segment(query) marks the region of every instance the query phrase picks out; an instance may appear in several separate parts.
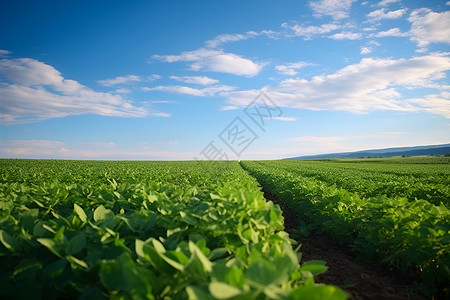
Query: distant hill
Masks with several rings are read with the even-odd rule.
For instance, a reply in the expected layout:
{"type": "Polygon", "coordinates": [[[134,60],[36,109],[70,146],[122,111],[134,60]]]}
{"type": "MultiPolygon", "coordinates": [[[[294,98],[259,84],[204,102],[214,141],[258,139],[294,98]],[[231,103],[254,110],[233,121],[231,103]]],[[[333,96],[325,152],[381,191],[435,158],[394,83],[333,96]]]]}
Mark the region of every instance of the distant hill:
{"type": "Polygon", "coordinates": [[[334,153],[314,155],[303,156],[288,158],[286,159],[314,159],[337,158],[350,158],[373,157],[384,157],[407,156],[415,156],[438,155],[444,155],[450,153],[450,142],[449,144],[435,145],[424,146],[406,147],[402,147],[379,149],[365,150],[353,152],[334,153]]]}

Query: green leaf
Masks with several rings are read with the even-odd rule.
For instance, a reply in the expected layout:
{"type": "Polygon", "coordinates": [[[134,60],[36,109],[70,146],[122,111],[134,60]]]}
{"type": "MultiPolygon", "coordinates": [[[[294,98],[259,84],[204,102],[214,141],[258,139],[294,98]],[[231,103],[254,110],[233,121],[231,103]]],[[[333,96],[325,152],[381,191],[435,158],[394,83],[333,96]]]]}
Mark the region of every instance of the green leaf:
{"type": "Polygon", "coordinates": [[[78,299],[81,300],[103,299],[107,299],[99,288],[95,287],[91,287],[84,290],[83,291],[79,297],[78,299]]]}
{"type": "Polygon", "coordinates": [[[18,279],[33,278],[37,272],[43,268],[43,266],[41,262],[35,260],[27,259],[23,259],[19,264],[19,265],[15,267],[13,274],[14,279],[16,280],[18,279]]]}
{"type": "Polygon", "coordinates": [[[194,242],[190,241],[189,242],[189,249],[194,258],[195,256],[200,261],[204,271],[209,274],[212,270],[212,263],[198,247],[194,242]]]}
{"type": "Polygon", "coordinates": [[[53,239],[45,238],[39,238],[36,240],[48,249],[57,256],[60,257],[62,257],[61,250],[59,246],[53,239]]]}
{"type": "Polygon", "coordinates": [[[284,270],[277,270],[275,266],[264,259],[260,259],[260,260],[252,264],[249,268],[245,273],[245,279],[250,283],[256,286],[261,287],[276,283],[282,281],[282,278],[280,278],[280,271],[284,270]]]}
{"type": "Polygon", "coordinates": [[[209,285],[209,290],[212,296],[216,298],[217,299],[227,299],[241,294],[242,292],[240,289],[225,283],[221,282],[211,282],[209,285]]]}
{"type": "Polygon", "coordinates": [[[99,274],[101,283],[110,291],[119,289],[123,289],[123,280],[122,269],[120,265],[115,261],[102,261],[100,266],[100,270],[99,274]]]}
{"type": "Polygon", "coordinates": [[[196,286],[188,286],[186,287],[186,291],[189,300],[212,300],[214,299],[209,292],[200,287],[196,286]]]}
{"type": "Polygon", "coordinates": [[[94,221],[96,222],[108,219],[113,217],[114,215],[114,214],[111,210],[107,209],[102,205],[101,205],[95,209],[94,214],[94,221]]]}
{"type": "Polygon", "coordinates": [[[87,223],[87,217],[82,207],[81,207],[75,203],[74,204],[74,211],[83,223],[87,223]]]}
{"type": "Polygon", "coordinates": [[[67,264],[67,260],[64,258],[62,258],[48,265],[47,266],[44,271],[47,276],[51,278],[54,278],[62,274],[67,264]]]}
{"type": "Polygon", "coordinates": [[[305,299],[312,300],[321,300],[325,299],[330,300],[343,300],[347,299],[347,294],[343,291],[337,287],[329,285],[324,286],[310,285],[306,285],[296,288],[290,295],[290,299],[301,300],[305,299]]]}
{"type": "Polygon", "coordinates": [[[124,253],[114,260],[102,261],[100,266],[100,270],[99,274],[101,282],[109,291],[114,291],[119,290],[128,292],[133,299],[155,299],[151,293],[152,289],[150,281],[154,276],[148,269],[137,266],[128,253],[124,253]]]}
{"type": "Polygon", "coordinates": [[[146,242],[137,239],[135,243],[135,247],[137,255],[141,258],[148,262],[152,263],[155,267],[163,272],[171,273],[174,272],[173,268],[174,268],[180,271],[184,271],[185,266],[170,258],[165,255],[166,251],[162,243],[153,238],[149,238],[146,242]]]}
{"type": "Polygon", "coordinates": [[[222,197],[218,195],[211,193],[210,194],[211,199],[215,200],[219,200],[223,198],[222,197]]]}
{"type": "Polygon", "coordinates": [[[306,271],[310,272],[315,276],[316,276],[323,273],[328,270],[328,267],[324,264],[326,264],[326,262],[321,260],[311,260],[306,262],[301,266],[300,270],[302,271],[306,271]]]}
{"type": "Polygon", "coordinates": [[[73,256],[69,255],[65,257],[71,264],[75,270],[78,267],[83,267],[81,268],[87,269],[88,267],[87,263],[82,260],[79,259],[73,256]]]}
{"type": "Polygon", "coordinates": [[[328,268],[327,266],[319,265],[305,265],[307,266],[303,266],[299,269],[302,271],[306,271],[311,272],[312,275],[315,276],[316,276],[323,273],[328,270],[328,268]]]}
{"type": "Polygon", "coordinates": [[[19,241],[17,239],[10,235],[5,231],[1,229],[0,230],[0,240],[5,247],[12,252],[13,252],[18,249],[19,245],[19,241]]]}
{"type": "Polygon", "coordinates": [[[156,195],[148,195],[147,198],[150,203],[156,202],[158,199],[156,195]]]}
{"type": "Polygon", "coordinates": [[[221,258],[228,254],[228,250],[225,248],[217,248],[212,250],[208,257],[209,259],[209,260],[213,261],[219,258],[221,258]]]}
{"type": "Polygon", "coordinates": [[[78,253],[82,251],[84,248],[86,244],[86,238],[84,232],[80,232],[71,239],[69,241],[67,244],[66,249],[66,253],[69,255],[73,255],[78,253]]]}

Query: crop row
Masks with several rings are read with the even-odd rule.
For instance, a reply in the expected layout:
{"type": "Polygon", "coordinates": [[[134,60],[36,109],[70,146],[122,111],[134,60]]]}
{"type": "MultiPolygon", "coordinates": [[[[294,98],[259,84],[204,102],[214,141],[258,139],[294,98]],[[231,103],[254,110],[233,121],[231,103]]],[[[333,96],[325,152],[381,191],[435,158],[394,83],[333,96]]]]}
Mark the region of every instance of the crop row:
{"type": "MultiPolygon", "coordinates": [[[[246,161],[240,164],[252,175],[269,191],[277,196],[300,216],[305,225],[299,228],[297,232],[306,234],[312,228],[323,232],[327,232],[336,237],[343,242],[352,244],[362,257],[369,257],[378,256],[385,262],[405,270],[412,270],[420,273],[423,281],[422,289],[425,293],[432,294],[438,289],[442,290],[448,288],[450,275],[450,210],[443,205],[436,206],[424,200],[413,200],[398,196],[390,197],[383,196],[363,197],[356,193],[310,176],[302,176],[300,172],[295,171],[300,162],[268,161],[264,162],[246,161]],[[290,163],[291,173],[287,167],[290,163]]],[[[312,164],[308,164],[310,170],[314,170],[312,164]]],[[[359,180],[356,174],[354,180],[359,180]]]]}
{"type": "Polygon", "coordinates": [[[383,194],[388,197],[401,196],[410,200],[419,199],[426,200],[435,205],[445,204],[448,208],[450,204],[450,158],[413,158],[405,158],[401,159],[379,159],[374,161],[356,160],[333,160],[311,161],[277,161],[277,168],[306,177],[311,177],[342,188],[352,192],[356,192],[363,197],[375,197],[383,194]]]}
{"type": "Polygon", "coordinates": [[[314,284],[314,276],[328,269],[321,260],[299,263],[300,254],[295,251],[287,234],[283,230],[283,219],[279,207],[265,200],[255,180],[242,170],[237,162],[210,163],[205,162],[98,162],[1,160],[0,202],[0,297],[22,299],[56,298],[103,299],[322,299],[346,299],[346,294],[334,286],[314,284]]]}

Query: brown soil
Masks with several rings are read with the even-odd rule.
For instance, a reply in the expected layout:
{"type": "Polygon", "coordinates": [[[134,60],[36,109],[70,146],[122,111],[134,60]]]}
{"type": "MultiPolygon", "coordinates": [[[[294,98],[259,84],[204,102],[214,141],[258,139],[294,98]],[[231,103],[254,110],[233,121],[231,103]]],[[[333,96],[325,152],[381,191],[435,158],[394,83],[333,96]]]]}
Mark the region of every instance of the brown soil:
{"type": "MultiPolygon", "coordinates": [[[[349,246],[343,245],[337,242],[337,240],[327,235],[320,235],[312,234],[306,238],[302,238],[297,241],[301,244],[302,262],[310,260],[324,260],[329,268],[325,273],[320,275],[315,278],[315,282],[335,285],[340,287],[349,294],[349,299],[359,300],[362,299],[388,299],[397,300],[404,299],[419,300],[428,299],[411,289],[414,280],[408,276],[401,273],[397,270],[393,270],[376,260],[372,260],[360,261],[356,260],[356,255],[349,246]]],[[[298,218],[294,211],[287,209],[274,195],[264,191],[265,198],[279,205],[283,211],[285,230],[289,233],[299,225],[298,218]]]]}

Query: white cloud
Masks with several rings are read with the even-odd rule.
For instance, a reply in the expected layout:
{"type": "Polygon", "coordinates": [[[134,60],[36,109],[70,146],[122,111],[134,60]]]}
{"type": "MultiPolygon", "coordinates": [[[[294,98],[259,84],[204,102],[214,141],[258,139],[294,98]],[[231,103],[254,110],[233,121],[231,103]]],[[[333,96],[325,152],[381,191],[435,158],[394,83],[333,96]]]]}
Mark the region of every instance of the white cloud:
{"type": "Polygon", "coordinates": [[[113,142],[79,142],[76,144],[81,145],[88,146],[91,148],[95,147],[96,148],[113,148],[117,146],[117,144],[113,142]]]}
{"type": "Polygon", "coordinates": [[[381,6],[386,6],[392,3],[396,3],[402,1],[400,0],[383,0],[379,2],[378,5],[381,6]]]}
{"type": "Polygon", "coordinates": [[[227,92],[231,91],[235,89],[235,87],[225,85],[215,86],[199,89],[186,86],[174,85],[176,86],[165,86],[147,87],[141,88],[145,91],[161,91],[170,93],[183,94],[195,96],[212,96],[217,94],[221,92],[227,92]]]}
{"type": "Polygon", "coordinates": [[[10,53],[11,55],[11,51],[6,50],[2,49],[0,49],[0,57],[7,57],[10,53]]]}
{"type": "Polygon", "coordinates": [[[102,80],[98,80],[97,82],[102,85],[110,87],[115,85],[122,84],[126,84],[131,82],[152,81],[157,80],[155,79],[159,79],[162,77],[160,75],[152,74],[152,75],[144,77],[135,75],[131,75],[119,76],[115,78],[102,80]]]}
{"type": "Polygon", "coordinates": [[[450,1],[447,1],[445,4],[445,5],[450,6],[450,1]]]}
{"type": "Polygon", "coordinates": [[[388,11],[386,12],[385,8],[382,8],[377,10],[370,12],[367,16],[371,22],[378,21],[384,19],[396,19],[401,17],[406,13],[406,9],[400,9],[393,11],[388,11]]]}
{"type": "Polygon", "coordinates": [[[403,32],[398,28],[391,28],[391,29],[384,31],[379,32],[373,35],[375,37],[388,37],[392,36],[397,37],[405,37],[409,36],[409,34],[405,32],[403,32]]]}
{"type": "Polygon", "coordinates": [[[447,118],[450,118],[450,92],[443,92],[439,94],[428,95],[423,98],[417,98],[409,99],[409,102],[420,107],[424,110],[436,114],[441,115],[447,118]]]}
{"type": "Polygon", "coordinates": [[[298,117],[272,117],[267,119],[273,120],[277,120],[287,122],[292,122],[298,120],[298,117]]]}
{"type": "Polygon", "coordinates": [[[2,81],[0,85],[0,106],[2,113],[0,117],[2,122],[9,123],[27,122],[71,115],[92,114],[107,116],[138,117],[144,117],[149,113],[142,107],[135,107],[120,96],[109,93],[96,92],[77,82],[63,77],[60,72],[51,66],[34,59],[26,58],[0,60],[0,77],[2,81]]]}
{"type": "Polygon", "coordinates": [[[332,38],[331,39],[340,40],[349,39],[347,40],[352,40],[361,39],[362,36],[361,33],[347,32],[341,32],[339,33],[334,34],[328,37],[332,38]]]}
{"type": "Polygon", "coordinates": [[[150,103],[155,104],[175,104],[179,103],[177,101],[169,100],[154,100],[150,101],[150,103]]]}
{"type": "Polygon", "coordinates": [[[441,12],[441,13],[434,12],[429,9],[425,8],[421,8],[413,11],[408,19],[412,23],[410,32],[411,36],[411,40],[415,41],[421,47],[425,47],[432,43],[450,43],[450,11],[441,12]]]}
{"type": "MultiPolygon", "coordinates": [[[[427,101],[427,96],[423,96],[423,103],[416,99],[404,99],[399,91],[402,89],[443,88],[438,84],[438,80],[445,78],[445,72],[450,70],[450,60],[447,56],[435,54],[426,56],[415,57],[410,59],[384,59],[364,58],[358,63],[347,66],[332,74],[316,76],[309,80],[299,78],[283,80],[278,87],[268,88],[267,93],[278,106],[314,110],[337,110],[361,113],[377,110],[407,111],[411,112],[424,111],[433,112],[445,116],[449,116],[445,99],[434,97],[432,101],[427,101]],[[426,107],[424,103],[429,103],[426,107]]],[[[228,102],[232,105],[246,106],[253,100],[259,91],[253,90],[230,92],[228,96],[228,102]]]]}
{"type": "Polygon", "coordinates": [[[45,140],[11,140],[9,141],[0,141],[0,150],[4,157],[10,155],[14,157],[28,155],[32,154],[47,155],[51,155],[55,154],[64,148],[65,144],[59,141],[45,140]]]}
{"type": "MultiPolygon", "coordinates": [[[[149,150],[145,148],[129,150],[116,149],[115,144],[104,143],[100,142],[86,143],[78,143],[76,147],[68,145],[62,141],[42,140],[0,140],[0,157],[9,158],[53,158],[76,159],[110,159],[155,160],[191,160],[198,153],[192,152],[176,152],[149,150]]],[[[169,141],[168,144],[172,145],[176,145],[177,141],[169,141]]]]}
{"type": "Polygon", "coordinates": [[[378,42],[374,40],[370,40],[370,41],[366,43],[369,45],[379,46],[382,45],[378,42]]]}
{"type": "Polygon", "coordinates": [[[348,18],[352,3],[357,0],[321,0],[319,1],[309,1],[309,5],[314,12],[314,15],[318,17],[325,16],[330,16],[336,20],[348,18]]]}
{"type": "Polygon", "coordinates": [[[219,83],[219,80],[214,79],[206,76],[171,76],[168,78],[175,80],[187,83],[205,85],[209,85],[219,83]]]}
{"type": "Polygon", "coordinates": [[[214,48],[216,48],[220,46],[225,43],[232,42],[234,42],[247,39],[251,36],[253,36],[254,35],[242,34],[238,33],[240,34],[221,34],[206,42],[207,47],[214,48]]]}
{"type": "Polygon", "coordinates": [[[296,71],[304,67],[312,65],[313,64],[303,61],[298,61],[300,62],[291,63],[280,65],[275,66],[275,69],[280,73],[286,75],[293,76],[299,73],[296,71]]]}
{"type": "Polygon", "coordinates": [[[415,52],[420,53],[425,53],[429,51],[429,49],[425,47],[421,48],[419,48],[415,50],[415,52]]]}
{"type": "Polygon", "coordinates": [[[232,42],[235,42],[252,38],[260,36],[265,36],[271,39],[277,39],[281,36],[281,32],[276,32],[272,30],[262,30],[258,32],[254,31],[248,31],[244,33],[226,34],[220,34],[215,37],[211,40],[206,41],[206,47],[211,48],[218,48],[224,44],[232,42]]]}
{"type": "Polygon", "coordinates": [[[233,105],[229,105],[231,106],[224,106],[220,108],[220,111],[224,111],[233,110],[239,109],[240,107],[233,105]]]}
{"type": "Polygon", "coordinates": [[[319,26],[302,26],[297,24],[293,25],[288,25],[287,23],[283,23],[282,26],[283,27],[293,30],[295,35],[298,36],[302,36],[307,40],[312,38],[313,36],[325,34],[336,30],[340,28],[340,26],[336,24],[331,23],[327,24],[323,24],[319,26]]]}
{"type": "Polygon", "coordinates": [[[205,70],[208,71],[219,72],[251,77],[257,75],[263,67],[263,64],[258,64],[248,59],[232,53],[226,53],[220,50],[210,50],[201,48],[196,50],[183,52],[179,55],[153,55],[152,57],[169,63],[182,61],[191,62],[190,68],[195,71],[205,70]]]}
{"type": "Polygon", "coordinates": [[[165,118],[173,116],[169,113],[156,111],[153,112],[152,113],[151,111],[150,116],[159,117],[165,117],[165,118]]]}
{"type": "Polygon", "coordinates": [[[132,92],[130,91],[132,90],[123,88],[119,88],[115,90],[114,93],[121,94],[128,94],[132,92]]]}
{"type": "Polygon", "coordinates": [[[361,47],[360,50],[361,48],[360,54],[364,55],[367,54],[371,53],[372,51],[372,47],[361,47]]]}

